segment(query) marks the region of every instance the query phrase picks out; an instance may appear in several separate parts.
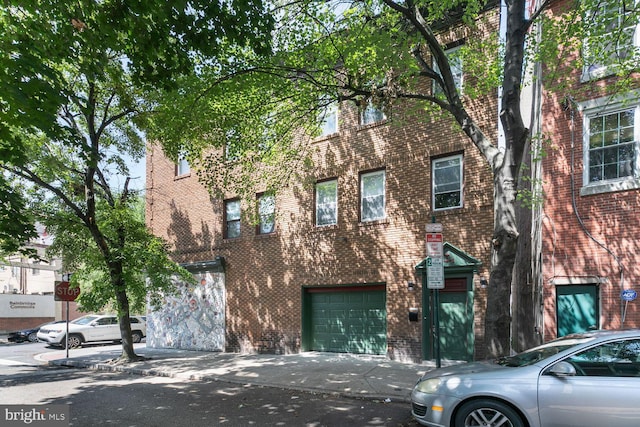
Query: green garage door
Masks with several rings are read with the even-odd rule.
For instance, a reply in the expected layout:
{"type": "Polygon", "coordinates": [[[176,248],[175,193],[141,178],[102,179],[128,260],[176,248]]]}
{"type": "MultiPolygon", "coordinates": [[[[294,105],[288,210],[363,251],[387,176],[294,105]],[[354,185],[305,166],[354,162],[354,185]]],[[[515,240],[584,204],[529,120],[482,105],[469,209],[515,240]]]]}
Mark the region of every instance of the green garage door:
{"type": "Polygon", "coordinates": [[[307,295],[309,299],[310,315],[305,323],[310,329],[310,342],[308,348],[314,351],[341,352],[375,354],[386,354],[387,345],[386,336],[386,295],[384,289],[380,290],[362,290],[358,288],[348,291],[310,289],[307,295]]]}

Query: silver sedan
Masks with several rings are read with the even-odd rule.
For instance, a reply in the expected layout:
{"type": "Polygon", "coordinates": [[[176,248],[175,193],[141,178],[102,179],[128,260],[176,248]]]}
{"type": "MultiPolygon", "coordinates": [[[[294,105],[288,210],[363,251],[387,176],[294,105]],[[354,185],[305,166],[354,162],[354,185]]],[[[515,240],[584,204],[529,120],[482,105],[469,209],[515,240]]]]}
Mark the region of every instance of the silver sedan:
{"type": "Polygon", "coordinates": [[[412,414],[419,423],[426,426],[455,427],[488,426],[513,427],[627,427],[640,426],[640,329],[620,331],[597,331],[567,336],[516,355],[489,362],[476,362],[429,371],[421,378],[412,391],[412,414]]]}

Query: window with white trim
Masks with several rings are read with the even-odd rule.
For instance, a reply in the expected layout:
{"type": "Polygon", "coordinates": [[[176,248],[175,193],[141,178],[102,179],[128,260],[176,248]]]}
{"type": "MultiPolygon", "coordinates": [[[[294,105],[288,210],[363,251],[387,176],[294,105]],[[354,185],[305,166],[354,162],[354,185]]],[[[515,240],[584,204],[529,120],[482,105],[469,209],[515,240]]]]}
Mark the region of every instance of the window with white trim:
{"type": "Polygon", "coordinates": [[[338,131],[338,102],[331,102],[326,105],[319,114],[319,118],[321,130],[320,136],[325,136],[337,133],[338,131]]]}
{"type": "Polygon", "coordinates": [[[258,197],[258,211],[259,217],[258,234],[269,234],[275,232],[275,196],[272,194],[263,194],[258,197]]]}
{"type": "Polygon", "coordinates": [[[615,110],[593,113],[586,109],[584,117],[586,133],[585,140],[586,185],[595,185],[602,183],[629,180],[636,180],[636,185],[640,174],[638,165],[640,161],[640,119],[640,106],[636,105],[615,110]]]}
{"type": "Polygon", "coordinates": [[[433,210],[442,210],[455,208],[459,208],[463,206],[463,158],[461,154],[432,160],[432,186],[433,210]]]}
{"type": "Polygon", "coordinates": [[[372,103],[369,99],[365,108],[361,109],[360,114],[360,125],[366,125],[380,122],[386,119],[386,116],[381,108],[379,108],[372,103]]]}
{"type": "Polygon", "coordinates": [[[360,174],[360,189],[361,221],[364,222],[385,219],[385,205],[386,201],[385,192],[386,183],[385,174],[385,170],[374,171],[360,174]]]}
{"type": "Polygon", "coordinates": [[[229,239],[236,238],[240,237],[241,214],[240,207],[240,200],[236,199],[224,201],[225,209],[225,213],[224,217],[225,225],[225,238],[229,239]]]}
{"type": "Polygon", "coordinates": [[[333,179],[316,183],[315,190],[315,220],[316,226],[324,226],[337,224],[337,211],[338,207],[337,202],[337,180],[333,179]]]}
{"type": "MultiPolygon", "coordinates": [[[[453,78],[455,86],[462,93],[463,83],[463,66],[460,46],[445,50],[445,54],[448,58],[453,78]]],[[[444,92],[440,85],[437,84],[434,79],[433,84],[433,94],[443,96],[444,92]]],[[[440,70],[434,59],[433,64],[433,68],[436,73],[440,75],[440,70]]]]}
{"type": "Polygon", "coordinates": [[[627,61],[634,61],[638,56],[638,48],[640,44],[638,28],[640,24],[637,19],[637,0],[609,0],[601,3],[596,10],[584,17],[584,21],[589,23],[587,31],[587,39],[584,44],[584,61],[583,80],[598,78],[614,73],[616,67],[623,64],[627,61]]]}
{"type": "Polygon", "coordinates": [[[176,176],[180,176],[189,174],[190,172],[190,166],[188,161],[185,157],[184,155],[180,155],[176,166],[176,176]]]}

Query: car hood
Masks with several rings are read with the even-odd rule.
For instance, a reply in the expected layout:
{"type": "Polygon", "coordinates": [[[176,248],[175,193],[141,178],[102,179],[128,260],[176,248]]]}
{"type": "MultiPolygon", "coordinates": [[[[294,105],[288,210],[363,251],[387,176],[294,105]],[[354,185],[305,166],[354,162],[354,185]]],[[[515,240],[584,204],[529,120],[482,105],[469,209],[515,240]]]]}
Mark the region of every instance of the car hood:
{"type": "Polygon", "coordinates": [[[439,377],[454,375],[460,375],[462,376],[470,374],[502,371],[509,368],[498,364],[491,360],[483,361],[467,363],[432,370],[425,373],[421,379],[422,380],[439,377]]]}
{"type": "Polygon", "coordinates": [[[8,335],[12,335],[25,334],[26,335],[33,332],[37,331],[39,329],[26,329],[24,330],[12,331],[8,333],[8,335]]]}

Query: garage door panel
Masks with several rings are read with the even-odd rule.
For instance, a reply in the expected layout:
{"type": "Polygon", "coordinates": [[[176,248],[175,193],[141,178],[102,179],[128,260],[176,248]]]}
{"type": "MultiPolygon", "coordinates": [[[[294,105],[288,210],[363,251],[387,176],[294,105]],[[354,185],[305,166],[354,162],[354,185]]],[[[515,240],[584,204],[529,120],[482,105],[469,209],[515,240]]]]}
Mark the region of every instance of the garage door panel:
{"type": "Polygon", "coordinates": [[[349,309],[348,312],[348,318],[351,319],[363,319],[367,317],[367,313],[365,310],[361,310],[349,309]]]}
{"type": "Polygon", "coordinates": [[[311,350],[322,351],[382,354],[386,354],[386,296],[384,290],[369,291],[365,290],[350,292],[332,292],[312,293],[307,296],[311,299],[311,350]]]}

